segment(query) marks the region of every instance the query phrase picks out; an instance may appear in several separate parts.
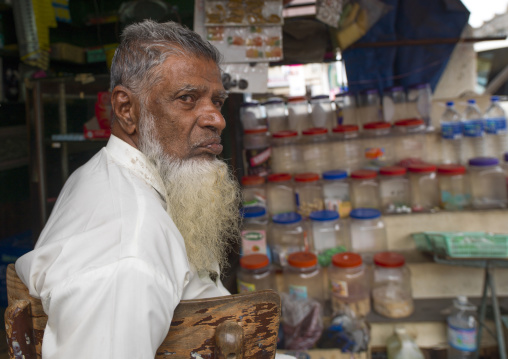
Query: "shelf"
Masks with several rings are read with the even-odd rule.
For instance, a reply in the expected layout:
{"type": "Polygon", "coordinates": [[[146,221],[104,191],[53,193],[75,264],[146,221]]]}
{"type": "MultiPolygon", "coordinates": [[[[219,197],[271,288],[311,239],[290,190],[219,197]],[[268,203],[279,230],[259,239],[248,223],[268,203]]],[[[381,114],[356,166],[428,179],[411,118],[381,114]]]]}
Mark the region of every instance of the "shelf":
{"type": "Polygon", "coordinates": [[[7,170],[20,167],[27,166],[29,163],[29,159],[28,157],[24,157],[22,158],[5,161],[0,163],[0,171],[3,170],[7,170]]]}

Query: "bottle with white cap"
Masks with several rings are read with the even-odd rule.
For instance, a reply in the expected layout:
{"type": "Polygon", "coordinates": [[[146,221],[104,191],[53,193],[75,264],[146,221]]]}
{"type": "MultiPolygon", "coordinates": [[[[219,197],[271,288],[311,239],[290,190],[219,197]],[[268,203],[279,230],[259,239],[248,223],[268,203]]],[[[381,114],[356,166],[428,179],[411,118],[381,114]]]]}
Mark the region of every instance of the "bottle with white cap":
{"type": "Polygon", "coordinates": [[[469,302],[466,296],[459,295],[453,302],[453,309],[451,314],[447,317],[448,337],[449,348],[448,351],[448,359],[466,359],[473,358],[477,350],[477,337],[478,325],[476,317],[476,306],[469,302]]]}

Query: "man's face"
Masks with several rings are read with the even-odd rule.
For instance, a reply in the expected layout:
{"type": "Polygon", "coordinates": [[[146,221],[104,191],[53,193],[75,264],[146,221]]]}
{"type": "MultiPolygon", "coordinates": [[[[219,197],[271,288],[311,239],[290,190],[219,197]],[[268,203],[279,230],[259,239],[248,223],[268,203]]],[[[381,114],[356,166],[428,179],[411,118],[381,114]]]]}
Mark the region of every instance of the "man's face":
{"type": "Polygon", "coordinates": [[[219,67],[211,60],[193,56],[185,56],[172,55],[161,66],[161,74],[162,80],[155,86],[150,88],[147,103],[146,110],[155,118],[155,130],[157,138],[165,154],[177,159],[213,159],[223,151],[220,142],[220,135],[225,126],[225,122],[220,110],[227,96],[222,84],[219,67]]]}

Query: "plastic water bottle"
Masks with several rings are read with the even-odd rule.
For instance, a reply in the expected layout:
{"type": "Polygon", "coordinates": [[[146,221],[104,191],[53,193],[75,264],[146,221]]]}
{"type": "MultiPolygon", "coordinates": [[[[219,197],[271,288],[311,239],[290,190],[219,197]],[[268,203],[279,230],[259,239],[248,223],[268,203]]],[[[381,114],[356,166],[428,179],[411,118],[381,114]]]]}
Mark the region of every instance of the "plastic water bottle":
{"type": "Polygon", "coordinates": [[[485,149],[484,126],[483,116],[474,99],[470,99],[464,113],[463,130],[463,140],[464,162],[467,162],[471,158],[485,156],[485,149]]]}
{"type": "Polygon", "coordinates": [[[466,296],[458,296],[453,302],[453,308],[452,313],[447,317],[448,337],[449,348],[448,353],[448,359],[466,359],[473,358],[477,349],[477,336],[478,326],[476,316],[476,306],[475,306],[469,302],[466,296]]]}
{"type": "Polygon", "coordinates": [[[462,132],[462,117],[455,109],[453,100],[446,103],[446,109],[441,117],[440,124],[441,122],[441,138],[443,163],[452,163],[456,164],[463,162],[461,158],[462,132]]]}
{"type": "Polygon", "coordinates": [[[486,146],[487,156],[502,158],[504,152],[508,150],[507,145],[508,145],[507,128],[507,120],[506,115],[499,103],[499,96],[491,96],[491,103],[484,116],[484,127],[486,135],[485,142],[486,140],[486,146]]]}

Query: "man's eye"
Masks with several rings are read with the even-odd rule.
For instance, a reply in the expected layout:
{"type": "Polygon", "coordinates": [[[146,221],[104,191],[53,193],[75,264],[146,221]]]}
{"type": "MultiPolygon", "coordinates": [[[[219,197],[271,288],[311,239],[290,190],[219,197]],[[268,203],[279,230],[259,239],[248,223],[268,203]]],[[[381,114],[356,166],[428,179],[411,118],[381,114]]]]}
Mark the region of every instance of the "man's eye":
{"type": "Polygon", "coordinates": [[[180,99],[184,101],[185,102],[191,102],[193,99],[191,95],[184,95],[180,96],[180,99]]]}
{"type": "Polygon", "coordinates": [[[224,104],[224,101],[215,101],[214,103],[217,108],[221,109],[224,104]]]}

